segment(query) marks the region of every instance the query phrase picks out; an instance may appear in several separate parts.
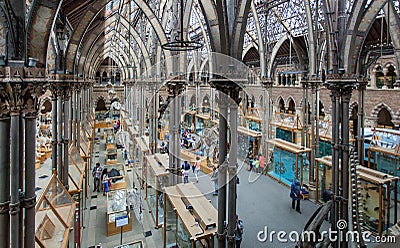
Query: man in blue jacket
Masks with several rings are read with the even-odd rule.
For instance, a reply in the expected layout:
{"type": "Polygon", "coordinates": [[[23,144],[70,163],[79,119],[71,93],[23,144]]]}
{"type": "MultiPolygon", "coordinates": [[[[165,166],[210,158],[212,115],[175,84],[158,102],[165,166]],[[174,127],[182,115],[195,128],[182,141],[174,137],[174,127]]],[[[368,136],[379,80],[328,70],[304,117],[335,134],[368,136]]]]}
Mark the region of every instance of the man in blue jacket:
{"type": "Polygon", "coordinates": [[[301,189],[300,182],[298,179],[294,179],[296,180],[292,183],[291,188],[290,196],[292,199],[292,208],[295,209],[295,204],[296,206],[296,211],[300,213],[301,215],[300,206],[300,201],[302,198],[302,194],[301,189]],[[297,200],[297,205],[296,203],[297,200]]]}

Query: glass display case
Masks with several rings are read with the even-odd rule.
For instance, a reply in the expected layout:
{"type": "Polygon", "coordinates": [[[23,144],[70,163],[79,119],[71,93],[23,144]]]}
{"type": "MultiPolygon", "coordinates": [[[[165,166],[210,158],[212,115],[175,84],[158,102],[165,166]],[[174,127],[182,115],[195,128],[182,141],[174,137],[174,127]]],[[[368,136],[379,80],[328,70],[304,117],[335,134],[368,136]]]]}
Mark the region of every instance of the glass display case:
{"type": "Polygon", "coordinates": [[[217,228],[217,211],[212,205],[201,193],[193,183],[186,183],[164,188],[164,212],[165,210],[163,232],[164,230],[164,248],[181,247],[189,248],[204,247],[214,247],[217,228]],[[192,207],[186,207],[190,205],[192,207]]]}
{"type": "MultiPolygon", "coordinates": [[[[320,158],[316,158],[316,165],[317,165],[315,169],[316,171],[315,176],[316,174],[316,192],[315,199],[319,201],[319,202],[323,202],[322,197],[323,192],[328,189],[332,188],[332,156],[325,156],[320,158]]],[[[341,172],[341,162],[339,159],[339,172],[341,172]]],[[[341,180],[341,173],[339,173],[339,183],[341,180]]]]}
{"type": "Polygon", "coordinates": [[[146,168],[147,172],[146,173],[146,200],[150,210],[152,216],[155,223],[155,228],[160,228],[164,221],[163,196],[162,189],[167,186],[169,173],[166,169],[161,162],[157,161],[155,155],[147,155],[146,158],[146,168]]]}
{"type": "Polygon", "coordinates": [[[125,244],[113,247],[116,248],[144,248],[143,242],[140,239],[139,241],[135,241],[125,244]]]}
{"type": "Polygon", "coordinates": [[[150,151],[147,144],[148,144],[147,138],[143,137],[136,137],[134,140],[133,148],[134,154],[134,169],[137,176],[137,177],[141,178],[141,187],[143,188],[144,186],[145,170],[142,169],[145,156],[150,153],[150,151]]]}
{"type": "Polygon", "coordinates": [[[117,190],[108,192],[107,195],[106,206],[107,212],[106,216],[107,228],[107,235],[109,236],[117,234],[121,232],[121,227],[116,227],[115,218],[128,215],[129,219],[128,225],[123,226],[122,231],[125,232],[132,230],[132,221],[131,214],[128,207],[126,200],[127,196],[127,192],[125,188],[120,190],[117,190]]]}
{"type": "Polygon", "coordinates": [[[274,128],[275,126],[276,138],[280,139],[297,144],[301,142],[301,131],[303,127],[303,123],[300,119],[299,115],[295,115],[291,114],[276,112],[273,117],[273,121],[272,119],[271,124],[274,128]]]}
{"type": "Polygon", "coordinates": [[[46,188],[38,200],[35,207],[35,237],[36,247],[50,247],[61,248],[68,247],[69,237],[72,227],[75,209],[75,202],[72,198],[59,179],[58,179],[56,174],[53,174],[46,188]]]}
{"type": "Polygon", "coordinates": [[[397,222],[397,197],[398,177],[394,177],[390,175],[383,173],[361,166],[357,166],[357,173],[360,180],[359,191],[361,200],[359,202],[359,210],[361,211],[363,219],[362,227],[378,235],[384,235],[388,229],[397,222]]]}
{"type": "Polygon", "coordinates": [[[71,195],[78,194],[82,191],[83,187],[83,182],[85,169],[87,164],[83,159],[74,145],[71,145],[69,149],[69,167],[68,171],[69,175],[69,192],[71,195]]]}
{"type": "Polygon", "coordinates": [[[260,149],[260,145],[262,137],[262,136],[261,132],[257,132],[241,126],[239,126],[238,129],[238,158],[239,158],[244,161],[247,159],[252,159],[256,156],[257,158],[260,153],[261,153],[260,149]]]}
{"type": "Polygon", "coordinates": [[[311,149],[302,147],[287,141],[280,139],[275,139],[266,141],[274,146],[272,159],[272,163],[267,167],[268,175],[289,186],[290,186],[295,179],[299,179],[301,182],[301,184],[308,183],[309,167],[309,158],[311,149]]]}
{"type": "Polygon", "coordinates": [[[118,163],[118,152],[116,148],[110,148],[106,150],[106,165],[109,165],[118,163]]]}
{"type": "Polygon", "coordinates": [[[126,189],[127,182],[126,181],[126,172],[125,167],[123,164],[117,163],[118,164],[106,165],[105,168],[107,168],[109,178],[111,181],[111,186],[110,190],[113,190],[126,189]]]}

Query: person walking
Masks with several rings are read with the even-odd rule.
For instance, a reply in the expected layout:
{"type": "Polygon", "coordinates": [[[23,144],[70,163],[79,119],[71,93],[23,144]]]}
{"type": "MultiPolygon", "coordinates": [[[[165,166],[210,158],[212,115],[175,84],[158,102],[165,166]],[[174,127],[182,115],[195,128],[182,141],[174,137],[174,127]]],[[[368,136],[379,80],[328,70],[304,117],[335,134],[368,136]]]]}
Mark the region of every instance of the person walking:
{"type": "Polygon", "coordinates": [[[194,168],[194,172],[196,179],[197,184],[199,180],[199,174],[201,167],[201,162],[200,157],[196,157],[196,160],[194,164],[195,170],[194,168]]]}
{"type": "Polygon", "coordinates": [[[107,168],[104,168],[102,175],[103,191],[103,195],[105,196],[108,191],[109,193],[109,180],[107,168]]]}
{"type": "Polygon", "coordinates": [[[189,165],[188,161],[184,161],[184,163],[182,165],[181,170],[182,168],[183,183],[185,184],[189,182],[188,177],[189,177],[190,167],[190,163],[189,165]]]}
{"type": "Polygon", "coordinates": [[[300,213],[301,215],[300,206],[300,201],[302,198],[302,193],[300,183],[301,182],[297,179],[295,179],[291,186],[291,189],[290,196],[292,199],[292,209],[296,209],[296,211],[300,213]],[[295,207],[296,205],[296,208],[295,207]]]}
{"type": "Polygon", "coordinates": [[[218,169],[217,167],[213,167],[213,173],[211,179],[212,182],[213,180],[214,184],[214,193],[213,195],[217,196],[218,194],[219,185],[218,184],[218,169]]]}
{"type": "Polygon", "coordinates": [[[236,216],[236,221],[235,232],[236,248],[240,248],[241,242],[242,242],[243,232],[243,221],[239,219],[237,213],[236,216]]]}
{"type": "Polygon", "coordinates": [[[97,189],[97,192],[100,192],[100,182],[103,169],[100,165],[100,164],[101,163],[97,162],[95,167],[94,167],[92,171],[92,175],[94,178],[94,188],[93,192],[95,192],[97,189]]]}

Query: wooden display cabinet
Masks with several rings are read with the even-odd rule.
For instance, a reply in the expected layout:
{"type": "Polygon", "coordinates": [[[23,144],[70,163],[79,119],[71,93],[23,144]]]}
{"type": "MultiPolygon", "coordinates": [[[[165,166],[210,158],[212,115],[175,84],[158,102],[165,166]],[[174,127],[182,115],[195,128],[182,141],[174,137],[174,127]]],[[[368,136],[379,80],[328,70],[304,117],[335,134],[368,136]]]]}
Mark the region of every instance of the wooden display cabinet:
{"type": "Polygon", "coordinates": [[[117,149],[113,148],[111,149],[107,149],[106,154],[106,165],[114,164],[118,163],[118,153],[117,149]]]}
{"type": "Polygon", "coordinates": [[[120,179],[113,182],[111,187],[110,190],[115,190],[126,189],[126,184],[127,186],[126,179],[126,172],[125,168],[123,164],[118,163],[116,164],[108,165],[104,168],[107,168],[109,174],[111,170],[114,169],[118,170],[120,174],[120,176],[115,176],[113,177],[109,175],[109,179],[111,180],[120,179]]]}
{"type": "Polygon", "coordinates": [[[106,207],[107,209],[106,217],[107,227],[107,236],[109,236],[121,233],[121,227],[116,227],[115,218],[123,216],[129,215],[129,220],[128,225],[122,226],[122,232],[127,232],[132,230],[132,217],[131,213],[126,210],[129,210],[128,206],[126,202],[127,194],[127,189],[120,189],[122,190],[111,191],[107,193],[106,207]]]}

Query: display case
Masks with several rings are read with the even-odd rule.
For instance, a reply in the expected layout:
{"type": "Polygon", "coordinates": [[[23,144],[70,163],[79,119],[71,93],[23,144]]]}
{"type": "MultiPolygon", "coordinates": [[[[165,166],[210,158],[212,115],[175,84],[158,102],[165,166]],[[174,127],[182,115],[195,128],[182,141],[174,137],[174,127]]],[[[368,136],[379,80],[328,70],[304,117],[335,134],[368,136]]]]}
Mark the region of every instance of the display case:
{"type": "Polygon", "coordinates": [[[118,163],[118,150],[114,147],[115,148],[110,148],[106,150],[106,165],[109,165],[118,163]]]}
{"type": "Polygon", "coordinates": [[[268,175],[282,183],[287,184],[285,185],[290,186],[295,179],[299,179],[303,185],[303,183],[307,184],[309,176],[309,158],[311,149],[302,147],[287,141],[280,139],[275,139],[266,141],[274,147],[273,154],[271,159],[272,163],[267,166],[268,175]]]}
{"type": "MultiPolygon", "coordinates": [[[[357,175],[360,182],[358,189],[359,191],[359,209],[363,220],[362,227],[378,235],[385,234],[386,230],[397,222],[397,212],[398,178],[378,171],[361,166],[357,166],[357,175]]],[[[316,175],[317,199],[318,201],[323,202],[322,197],[323,192],[332,186],[332,160],[331,155],[316,159],[318,167],[316,175]]],[[[339,182],[341,182],[341,176],[340,160],[339,163],[339,182]]]]}
{"type": "Polygon", "coordinates": [[[303,124],[300,119],[299,115],[288,114],[284,113],[276,112],[274,115],[272,122],[271,120],[271,125],[276,128],[275,132],[276,132],[275,138],[280,139],[297,144],[301,142],[301,131],[303,127],[303,124]]]}
{"type": "Polygon", "coordinates": [[[147,138],[143,137],[138,137],[134,139],[133,152],[134,150],[134,169],[137,176],[137,177],[141,179],[141,186],[143,189],[144,185],[144,180],[145,176],[144,174],[146,171],[142,169],[145,156],[150,153],[148,146],[147,138]]]}
{"type": "Polygon", "coordinates": [[[164,221],[163,196],[163,189],[168,183],[168,177],[169,173],[162,163],[158,161],[156,155],[147,155],[146,158],[146,165],[145,167],[147,171],[146,174],[146,190],[145,194],[147,203],[151,214],[155,223],[155,228],[160,228],[164,221]]]}
{"type": "Polygon", "coordinates": [[[144,248],[143,242],[140,239],[139,241],[135,241],[121,245],[113,247],[115,248],[144,248]]]}
{"type": "Polygon", "coordinates": [[[123,164],[117,163],[118,164],[106,165],[105,168],[107,168],[109,178],[111,181],[112,185],[110,189],[111,190],[127,189],[126,188],[127,183],[126,180],[126,172],[125,167],[123,164]]]}
{"type": "Polygon", "coordinates": [[[164,213],[165,211],[163,230],[164,248],[181,247],[193,248],[200,247],[214,247],[214,243],[216,238],[218,213],[211,203],[206,199],[193,183],[186,183],[164,188],[164,213]]]}
{"type": "Polygon", "coordinates": [[[77,148],[73,145],[71,145],[69,149],[69,167],[68,171],[69,175],[69,192],[71,195],[78,194],[82,191],[83,187],[83,183],[84,175],[87,163],[85,162],[79,153],[77,148]]]}
{"type": "Polygon", "coordinates": [[[238,147],[238,155],[240,159],[244,161],[247,159],[252,159],[260,154],[260,145],[262,137],[262,136],[261,132],[255,131],[252,130],[244,127],[239,126],[238,129],[238,144],[240,144],[238,147]]]}
{"type": "MultiPolygon", "coordinates": [[[[332,165],[332,156],[325,156],[320,158],[316,158],[315,175],[316,183],[315,188],[316,186],[316,193],[314,199],[320,202],[323,202],[322,195],[325,190],[333,188],[332,187],[332,172],[333,174],[332,165]]],[[[341,180],[341,160],[339,160],[339,179],[338,177],[339,183],[341,180]]]]}
{"type": "MultiPolygon", "coordinates": [[[[393,176],[400,177],[400,132],[395,130],[379,129],[372,129],[373,134],[369,146],[366,146],[367,150],[368,162],[368,167],[376,170],[393,176]]],[[[400,187],[398,191],[400,194],[400,187]]]]}
{"type": "Polygon", "coordinates": [[[357,173],[360,181],[359,190],[361,200],[359,202],[359,208],[363,220],[362,227],[378,235],[382,235],[386,233],[387,230],[397,222],[397,208],[398,206],[397,201],[398,177],[396,177],[383,173],[361,166],[357,166],[357,173]]]}
{"type": "Polygon", "coordinates": [[[47,186],[38,200],[35,207],[35,246],[45,248],[61,248],[68,247],[69,237],[72,226],[73,228],[73,223],[75,208],[75,202],[72,198],[59,179],[58,179],[56,174],[53,174],[47,186]]]}
{"type": "Polygon", "coordinates": [[[106,219],[107,225],[107,236],[115,235],[116,234],[121,233],[121,227],[116,227],[115,218],[128,215],[129,217],[128,225],[123,226],[122,229],[123,232],[132,231],[132,217],[128,206],[126,201],[127,195],[127,189],[121,189],[119,190],[111,191],[107,193],[106,207],[107,209],[106,219]]]}

